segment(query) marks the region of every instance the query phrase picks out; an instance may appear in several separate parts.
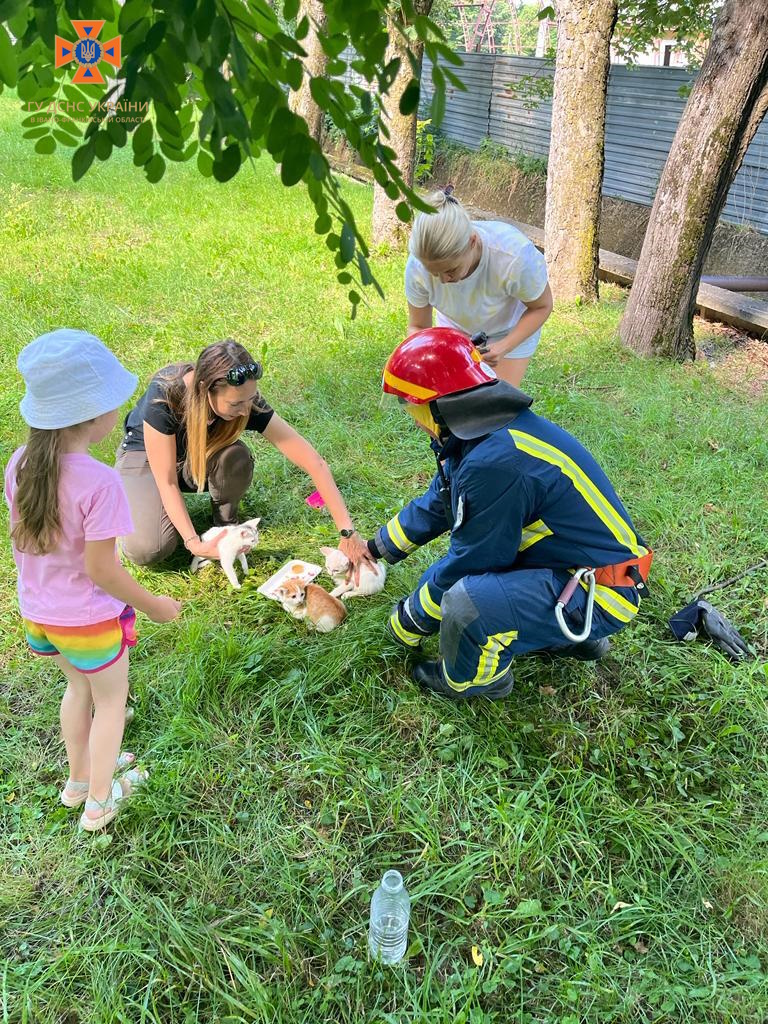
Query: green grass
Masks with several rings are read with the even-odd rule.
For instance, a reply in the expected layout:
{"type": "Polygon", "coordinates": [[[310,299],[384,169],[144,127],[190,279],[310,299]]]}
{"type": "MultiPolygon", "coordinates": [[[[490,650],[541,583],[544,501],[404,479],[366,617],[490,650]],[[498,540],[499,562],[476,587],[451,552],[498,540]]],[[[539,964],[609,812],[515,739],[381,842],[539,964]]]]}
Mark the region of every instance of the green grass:
{"type": "MultiPolygon", "coordinates": [[[[289,555],[311,557],[334,536],[330,520],[304,506],[309,482],[256,438],[257,474],[244,511],[264,517],[262,546],[252,559],[253,584],[234,595],[216,570],[190,578],[184,557],[138,575],[147,586],[185,599],[183,618],[165,627],[142,620],[131,672],[138,713],[125,741],[152,769],[151,781],[104,837],[78,835],[75,815],[56,803],[66,767],[56,719],[61,683],[47,662],[27,654],[13,600],[14,574],[7,539],[2,544],[0,743],[0,998],[3,1024],[255,1022],[471,1024],[617,1022],[760,1022],[768,1017],[768,870],[766,678],[762,661],[736,669],[705,644],[675,645],[664,622],[697,588],[760,560],[768,547],[766,406],[720,388],[706,364],[683,367],[633,359],[614,338],[624,295],[608,287],[599,308],[562,310],[551,319],[527,381],[539,411],[574,431],[601,460],[656,554],[652,597],[600,667],[521,659],[514,695],[503,704],[453,704],[421,696],[382,629],[390,603],[411,588],[434,551],[422,552],[391,572],[384,596],[353,605],[348,623],[333,636],[312,636],[252,589],[289,555]],[[409,964],[386,969],[367,962],[365,936],[370,894],[387,867],[401,868],[414,899],[409,964]]],[[[353,323],[303,192],[282,189],[271,165],[261,162],[225,187],[201,180],[192,166],[171,166],[159,186],[147,186],[124,153],[73,186],[64,159],[36,157],[19,136],[20,113],[7,99],[0,106],[4,340],[0,354],[2,461],[23,439],[15,355],[35,334],[65,324],[94,330],[146,381],[157,367],[229,334],[265,356],[264,394],[327,457],[362,531],[371,531],[430,478],[431,456],[416,429],[378,399],[381,366],[405,327],[401,256],[376,261],[387,301],[372,300],[353,323]]],[[[716,597],[716,603],[766,655],[765,575],[754,575],[716,597]]],[[[369,189],[349,183],[346,190],[363,223],[370,213],[369,189]]],[[[196,498],[194,516],[203,527],[207,503],[196,498]]],[[[111,462],[116,435],[97,454],[111,462]]]]}

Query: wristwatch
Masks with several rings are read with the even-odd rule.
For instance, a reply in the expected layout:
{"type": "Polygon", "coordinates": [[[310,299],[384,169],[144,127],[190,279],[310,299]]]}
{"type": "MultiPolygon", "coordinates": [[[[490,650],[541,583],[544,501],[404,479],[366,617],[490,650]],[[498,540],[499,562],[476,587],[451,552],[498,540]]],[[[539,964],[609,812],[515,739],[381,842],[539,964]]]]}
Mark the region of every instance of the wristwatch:
{"type": "Polygon", "coordinates": [[[357,532],[354,527],[350,529],[343,529],[339,530],[339,535],[343,538],[347,539],[357,532]]]}

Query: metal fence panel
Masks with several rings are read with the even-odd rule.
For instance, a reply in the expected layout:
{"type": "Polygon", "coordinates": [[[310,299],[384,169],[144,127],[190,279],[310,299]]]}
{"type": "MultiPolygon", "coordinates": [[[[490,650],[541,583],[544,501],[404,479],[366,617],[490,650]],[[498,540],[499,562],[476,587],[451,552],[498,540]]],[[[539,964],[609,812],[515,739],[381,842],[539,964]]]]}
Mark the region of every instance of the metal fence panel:
{"type": "MultiPolygon", "coordinates": [[[[651,206],[694,76],[680,69],[613,65],[610,71],[607,96],[604,194],[651,206]]],[[[444,135],[476,150],[486,137],[505,146],[511,153],[520,152],[547,157],[549,148],[551,104],[544,100],[533,110],[509,89],[525,77],[530,82],[552,76],[552,63],[535,58],[473,53],[461,54],[465,66],[454,70],[467,87],[466,93],[449,86],[447,93],[445,118],[440,130],[444,135]]],[[[733,223],[751,225],[768,234],[768,120],[761,125],[746,154],[723,209],[722,218],[733,223]]],[[[431,97],[430,64],[425,60],[421,111],[424,117],[431,97]]]]}

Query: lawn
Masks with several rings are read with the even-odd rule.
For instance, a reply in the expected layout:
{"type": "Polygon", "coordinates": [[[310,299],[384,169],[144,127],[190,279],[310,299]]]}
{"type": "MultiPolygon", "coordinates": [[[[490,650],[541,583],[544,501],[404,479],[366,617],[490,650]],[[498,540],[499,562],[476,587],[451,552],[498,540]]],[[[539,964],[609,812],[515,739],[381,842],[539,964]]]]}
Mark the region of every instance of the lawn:
{"type": "MultiPolygon", "coordinates": [[[[665,620],[699,588],[762,559],[768,547],[766,402],[724,387],[706,361],[683,367],[634,359],[615,340],[624,293],[608,287],[598,308],[565,308],[552,317],[526,382],[540,412],[573,431],[600,459],[658,557],[638,623],[616,639],[612,655],[598,666],[520,659],[514,694],[503,703],[450,703],[422,696],[408,678],[406,660],[382,632],[387,611],[440,548],[420,552],[391,572],[384,595],[352,606],[347,623],[333,636],[313,636],[254,590],[289,555],[311,558],[335,536],[331,520],[304,505],[309,482],[256,437],[257,474],[243,512],[263,517],[262,545],[251,558],[253,582],[234,594],[216,569],[190,577],[186,557],[138,574],[146,586],[184,599],[183,617],[163,627],[140,617],[141,640],[130,669],[137,714],[124,742],[152,769],[148,785],[104,837],[78,835],[75,815],[56,802],[66,772],[57,719],[61,682],[46,661],[27,654],[15,608],[14,573],[7,539],[1,546],[2,606],[0,717],[0,977],[3,1024],[190,1024],[194,1022],[437,1024],[649,1022],[759,1022],[768,1016],[768,867],[765,573],[751,576],[714,599],[761,653],[761,660],[737,669],[705,644],[675,645],[665,620]],[[389,969],[368,962],[365,941],[370,895],[386,867],[400,868],[414,901],[408,962],[389,969]]],[[[376,259],[375,270],[386,292],[351,319],[327,249],[312,233],[313,214],[303,191],[283,189],[270,163],[260,162],[225,186],[201,179],[193,166],[171,165],[161,183],[149,187],[124,152],[73,186],[64,156],[39,157],[19,138],[17,105],[0,102],[1,290],[6,321],[1,358],[0,455],[4,463],[23,438],[15,355],[36,334],[65,324],[95,331],[145,383],[157,368],[232,335],[265,360],[264,395],[328,458],[360,530],[369,534],[428,481],[433,465],[423,438],[398,410],[379,404],[380,368],[404,330],[403,256],[376,259]]],[[[348,184],[348,199],[366,224],[372,200],[367,186],[348,184]]],[[[206,500],[194,498],[194,521],[205,527],[206,500]]],[[[96,454],[111,463],[117,433],[96,454]]]]}

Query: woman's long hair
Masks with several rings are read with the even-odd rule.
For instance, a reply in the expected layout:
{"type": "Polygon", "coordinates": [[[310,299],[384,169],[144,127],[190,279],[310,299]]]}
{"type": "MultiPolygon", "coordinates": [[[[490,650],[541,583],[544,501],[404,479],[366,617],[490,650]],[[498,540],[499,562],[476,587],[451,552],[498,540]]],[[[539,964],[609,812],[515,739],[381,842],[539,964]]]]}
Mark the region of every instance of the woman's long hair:
{"type": "MultiPolygon", "coordinates": [[[[174,366],[165,381],[167,401],[172,410],[183,422],[187,435],[186,473],[194,482],[199,493],[204,490],[208,463],[212,456],[235,441],[246,427],[250,414],[228,421],[217,418],[209,430],[208,419],[213,414],[208,396],[227,386],[226,373],[235,366],[255,362],[243,346],[230,338],[207,346],[200,354],[196,364],[184,363],[174,366]],[[185,387],[183,376],[193,368],[194,375],[190,388],[185,387]]],[[[262,401],[258,391],[253,401],[253,408],[258,408],[262,401]]]]}
{"type": "Polygon", "coordinates": [[[18,519],[10,532],[17,550],[36,555],[44,555],[56,548],[61,528],[58,492],[64,431],[30,428],[28,441],[16,469],[16,485],[14,493],[14,504],[18,519]]]}

